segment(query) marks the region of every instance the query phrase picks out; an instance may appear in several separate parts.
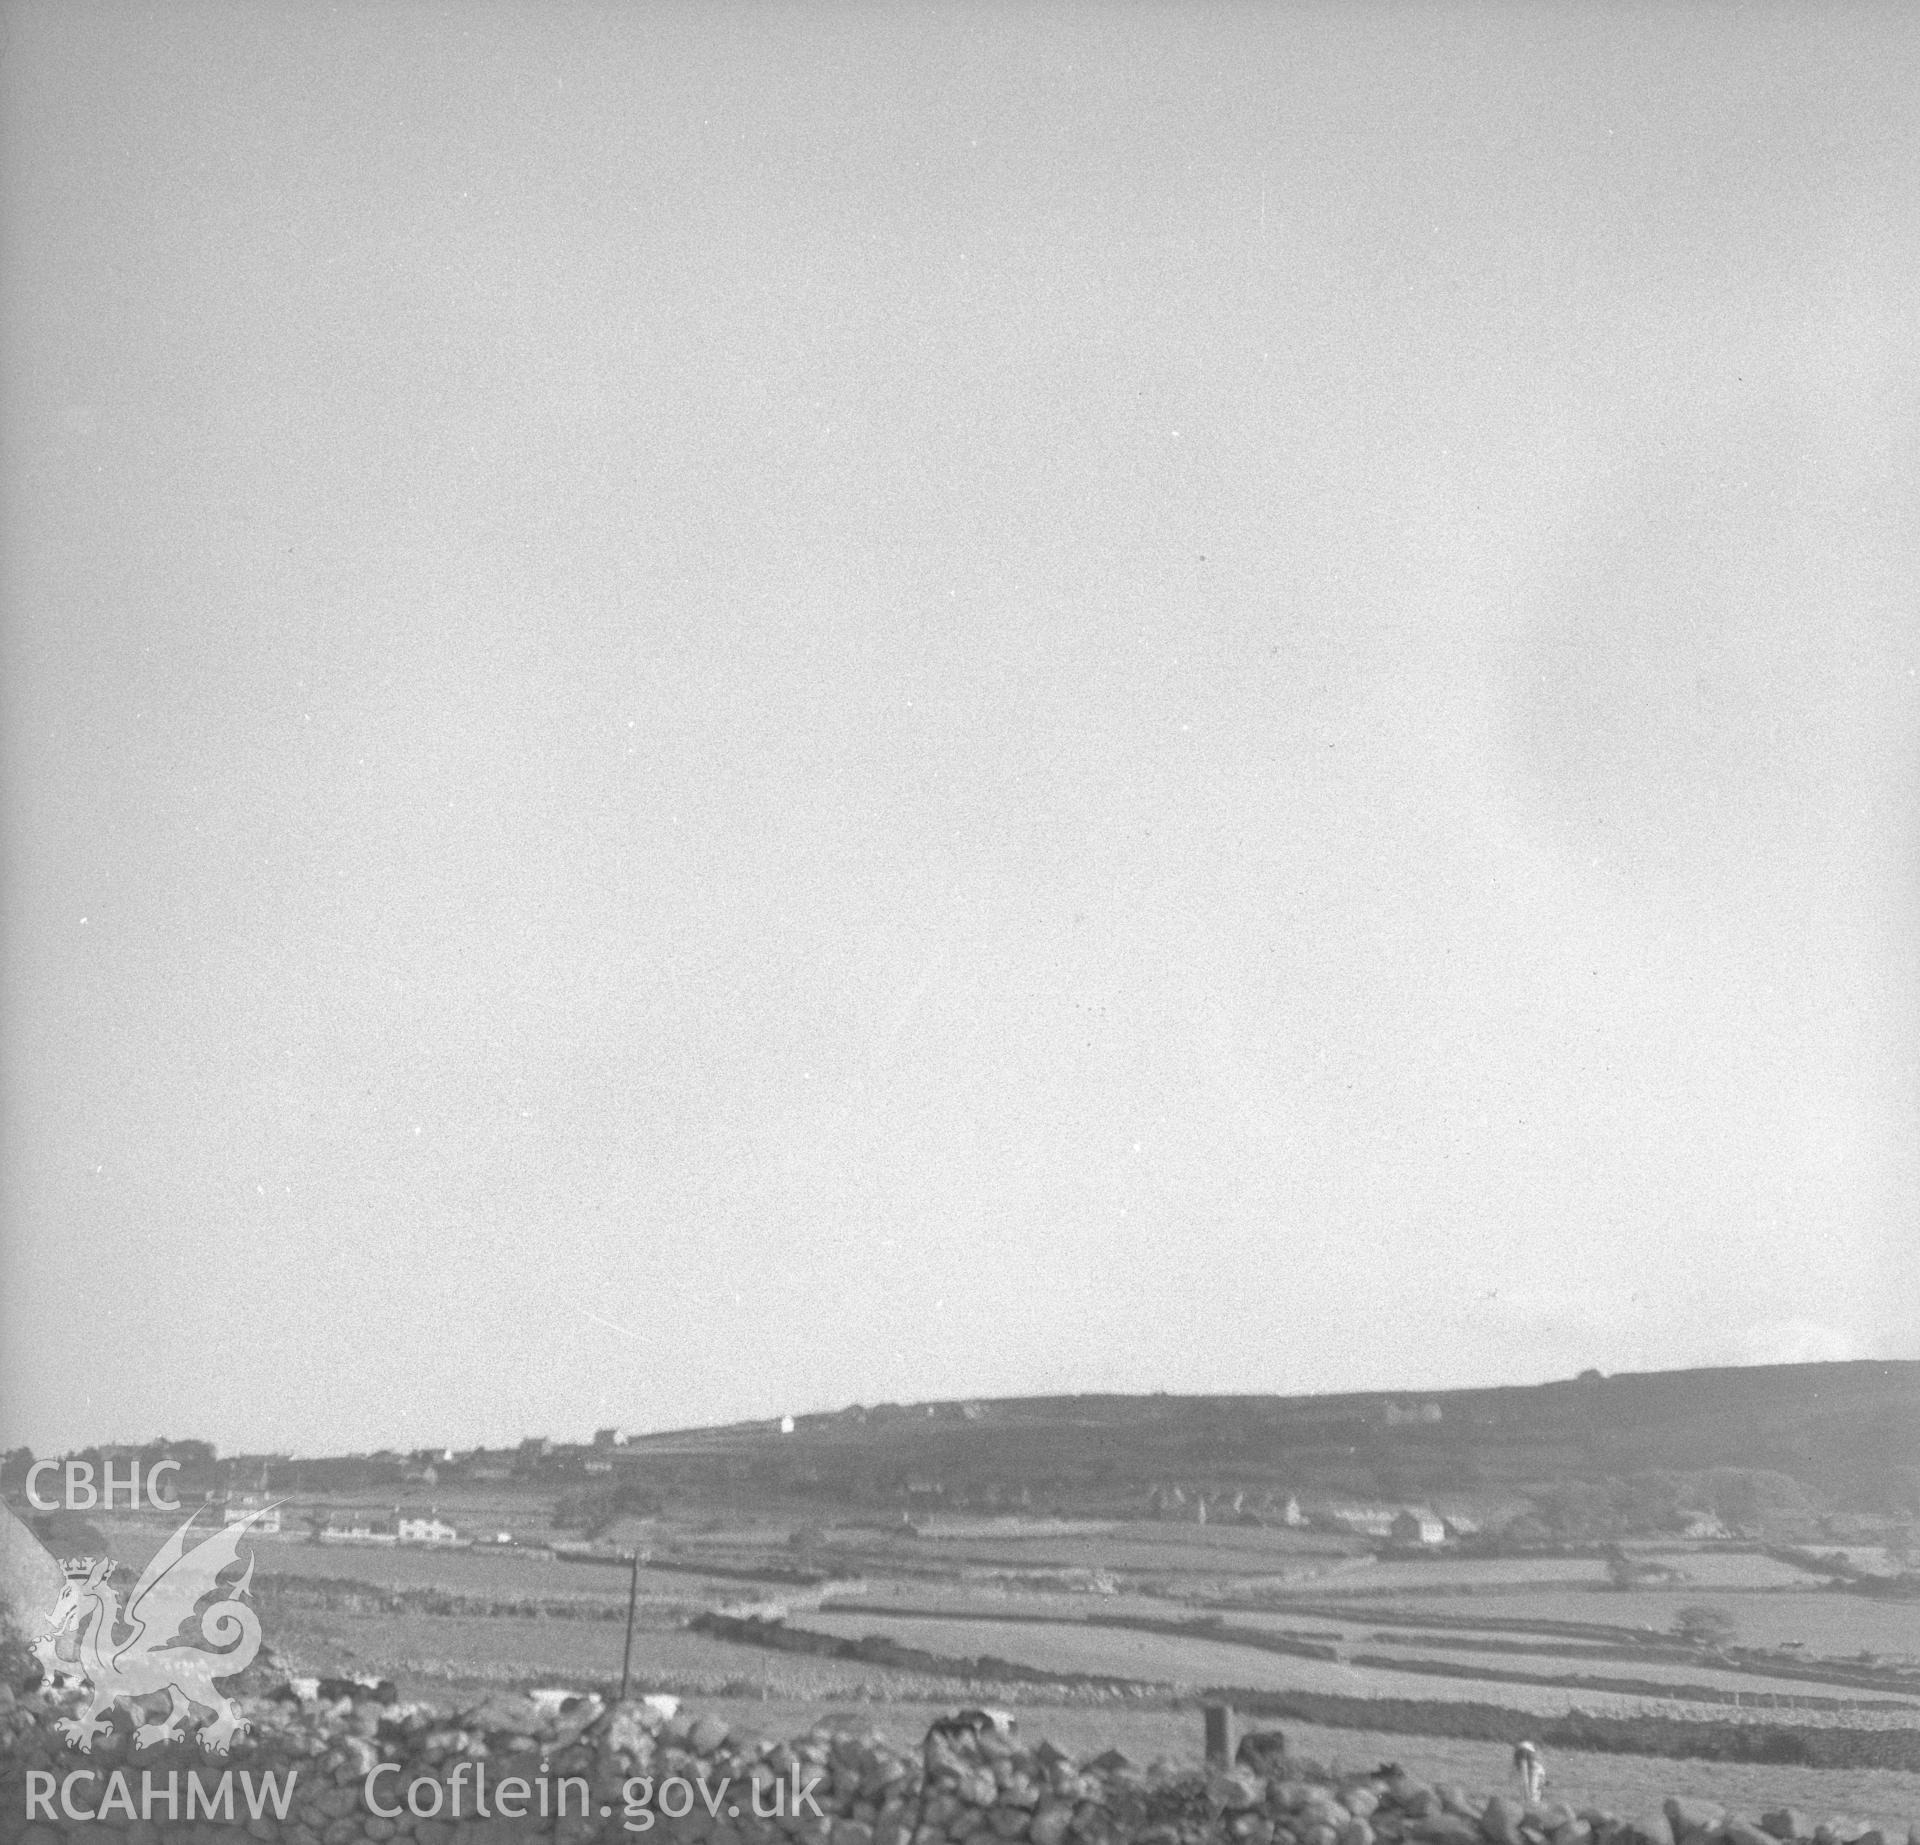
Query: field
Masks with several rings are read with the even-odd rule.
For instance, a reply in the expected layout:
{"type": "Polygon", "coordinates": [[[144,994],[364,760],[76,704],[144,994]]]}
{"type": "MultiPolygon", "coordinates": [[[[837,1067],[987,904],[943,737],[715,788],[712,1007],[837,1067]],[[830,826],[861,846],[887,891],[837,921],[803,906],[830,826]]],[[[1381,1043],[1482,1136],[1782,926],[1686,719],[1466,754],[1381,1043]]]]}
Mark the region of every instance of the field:
{"type": "MultiPolygon", "coordinates": [[[[282,1638],[303,1637],[320,1646],[333,1670],[378,1671],[421,1691],[434,1684],[610,1684],[621,1676],[624,1623],[455,1617],[401,1616],[369,1621],[320,1618],[295,1622],[282,1638]]],[[[640,1691],[669,1690],[687,1694],[779,1695],[813,1702],[858,1696],[885,1698],[924,1689],[907,1676],[853,1663],[814,1659],[765,1659],[681,1629],[637,1629],[632,1650],[632,1682],[640,1691]]]]}
{"type": "MultiPolygon", "coordinates": [[[[1556,1792],[1632,1811],[1682,1791],[1754,1811],[1780,1802],[1894,1826],[1920,1814],[1920,1771],[1710,1760],[1724,1735],[1827,1735],[1854,1761],[1870,1736],[1920,1763],[1920,1602],[1868,1599],[1751,1547],[1665,1543],[1630,1547],[1634,1562],[1664,1577],[1616,1590],[1601,1555],[1375,1555],[1356,1537],[1284,1528],[1097,1518],[925,1517],[916,1531],[813,1519],[803,1507],[696,1518],[622,1517],[617,1540],[641,1548],[629,1668],[635,1689],[677,1692],[754,1729],[789,1733],[833,1708],[867,1711],[893,1734],[915,1734],[940,1710],[983,1700],[1016,1708],[1024,1729],[1082,1754],[1117,1745],[1138,1759],[1195,1757],[1200,1696],[1223,1689],[1311,1700],[1282,1725],[1305,1753],[1358,1765],[1396,1759],[1426,1777],[1503,1787],[1510,1745],[1475,1723],[1574,1724],[1549,1751],[1556,1792]],[[1721,1653],[1674,1641],[1680,1612],[1705,1604],[1725,1621],[1721,1653]],[[708,1611],[785,1624],[690,1629],[708,1611]],[[1617,1725],[1597,1754],[1581,1716],[1617,1725]],[[1675,1722],[1708,1724],[1709,1746],[1681,1740],[1675,1722]]],[[[522,1534],[515,1548],[462,1550],[319,1544],[291,1535],[255,1542],[255,1591],[269,1639],[288,1669],[390,1676],[407,1695],[503,1685],[615,1683],[627,1645],[628,1568],[552,1557],[527,1542],[554,1534],[526,1505],[490,1504],[485,1523],[522,1534]]],[[[165,1538],[163,1524],[102,1520],[113,1554],[136,1566],[165,1538]]]]}
{"type": "Polygon", "coordinates": [[[1681,1608],[1705,1600],[1725,1610],[1741,1643],[1768,1648],[1797,1642],[1813,1656],[1842,1660],[1866,1651],[1887,1659],[1920,1661],[1920,1602],[1883,1602],[1820,1590],[1737,1592],[1689,1586],[1670,1589],[1636,1589],[1608,1594],[1550,1591],[1486,1594],[1465,1589],[1429,1598],[1396,1597],[1392,1607],[1413,1610],[1422,1601],[1435,1613],[1454,1619],[1484,1617],[1495,1620],[1628,1625],[1659,1633],[1668,1632],[1681,1608]]]}
{"type": "MultiPolygon", "coordinates": [[[[1348,1645],[1335,1662],[1306,1659],[1198,1637],[1141,1633],[1068,1623],[1025,1623],[892,1617],[827,1609],[806,1615],[805,1628],[851,1640],[879,1632],[910,1647],[966,1658],[992,1656],[1048,1670],[1160,1682],[1189,1694],[1212,1687],[1318,1691],[1347,1696],[1429,1698],[1456,1691],[1480,1700],[1493,1695],[1485,1681],[1441,1678],[1350,1663],[1348,1645]]],[[[1618,1665],[1612,1675],[1677,1685],[1706,1686],[1759,1708],[1773,1699],[1804,1704],[1818,1692],[1809,1683],[1723,1674],[1704,1666],[1636,1663],[1618,1665]]],[[[1547,1716],[1578,1709],[1626,1716],[1657,1702],[1689,1702],[1640,1691],[1615,1693],[1586,1687],[1562,1689],[1525,1683],[1518,1677],[1498,1685],[1498,1702],[1547,1716]]],[[[1369,1643],[1352,1649],[1372,1658],[1386,1656],[1444,1667],[1464,1665],[1459,1655],[1403,1644],[1369,1643]]],[[[1515,1675],[1548,1676],[1553,1662],[1540,1659],[1512,1666],[1515,1675]]],[[[1592,1678],[1604,1675],[1602,1663],[1589,1656],[1564,1668],[1592,1678]]],[[[1909,1720],[1920,1726],[1920,1695],[1910,1700],[1870,1700],[1904,1704],[1909,1720]]],[[[1865,1704],[1860,1693],[1828,1694],[1865,1704]]],[[[1476,1661],[1479,1671],[1506,1669],[1476,1661]]],[[[1890,1711],[1877,1720],[1894,1721],[1899,1713],[1890,1711]]]]}

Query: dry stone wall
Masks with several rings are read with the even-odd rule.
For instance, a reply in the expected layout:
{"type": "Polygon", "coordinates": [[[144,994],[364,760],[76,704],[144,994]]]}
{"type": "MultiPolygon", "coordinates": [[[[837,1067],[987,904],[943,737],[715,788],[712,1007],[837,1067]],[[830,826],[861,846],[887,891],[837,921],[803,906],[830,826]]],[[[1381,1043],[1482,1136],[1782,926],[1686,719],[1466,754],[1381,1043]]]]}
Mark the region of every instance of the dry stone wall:
{"type": "Polygon", "coordinates": [[[647,1845],[1401,1845],[1775,1845],[1792,1838],[1828,1845],[1920,1845],[1920,1825],[1900,1840],[1775,1811],[1751,1820],[1676,1797],[1659,1813],[1624,1815],[1430,1786],[1396,1769],[1336,1779],[1288,1756],[1277,1738],[1248,1738],[1241,1767],[1205,1771],[1133,1764],[1115,1751],[1085,1762],[976,1722],[903,1750],[854,1718],[828,1722],[784,1743],[732,1729],[716,1717],[664,1712],[646,1703],[496,1697],[465,1707],[344,1699],[327,1705],[279,1697],[242,1701],[251,1729],[226,1757],[207,1757],[187,1738],[136,1749],[126,1715],[84,1755],[59,1732],[72,1701],[0,1690],[0,1845],[238,1845],[241,1836],[274,1845],[498,1845],[536,1837],[560,1845],[639,1839],[647,1845]]]}

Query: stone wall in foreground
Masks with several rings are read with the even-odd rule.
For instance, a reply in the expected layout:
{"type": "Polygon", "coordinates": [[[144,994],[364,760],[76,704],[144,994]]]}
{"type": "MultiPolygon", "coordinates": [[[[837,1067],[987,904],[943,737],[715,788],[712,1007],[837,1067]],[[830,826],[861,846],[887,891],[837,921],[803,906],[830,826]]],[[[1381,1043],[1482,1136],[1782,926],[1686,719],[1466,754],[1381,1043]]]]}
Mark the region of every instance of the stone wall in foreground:
{"type": "Polygon", "coordinates": [[[74,1704],[0,1690],[0,1845],[236,1845],[243,1834],[266,1845],[493,1845],[539,1837],[560,1845],[635,1839],[654,1845],[1263,1845],[1768,1845],[1799,1838],[1825,1845],[1920,1845],[1920,1825],[1901,1840],[1781,1810],[1752,1821],[1676,1797],[1659,1813],[1623,1815],[1430,1786],[1396,1769],[1336,1778],[1251,1737],[1235,1770],[1135,1766],[1115,1751],[1086,1762],[981,1726],[930,1736],[919,1749],[898,1747],[854,1718],[826,1723],[786,1743],[731,1729],[718,1719],[587,1697],[541,1703],[500,1695],[468,1707],[343,1700],[330,1704],[273,1698],[243,1701],[251,1729],[225,1757],[210,1757],[186,1739],[136,1749],[126,1714],[83,1755],[56,1728],[74,1704]]]}

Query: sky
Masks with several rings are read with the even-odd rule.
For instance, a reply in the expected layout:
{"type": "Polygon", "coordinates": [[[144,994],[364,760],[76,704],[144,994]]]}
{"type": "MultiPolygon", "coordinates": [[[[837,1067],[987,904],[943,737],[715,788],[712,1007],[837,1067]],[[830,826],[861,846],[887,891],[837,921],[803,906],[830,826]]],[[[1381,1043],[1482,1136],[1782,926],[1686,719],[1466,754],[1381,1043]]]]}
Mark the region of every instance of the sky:
{"type": "Polygon", "coordinates": [[[58,1448],[163,1435],[306,1453],[681,1425],[879,1401],[1028,1393],[1438,1388],[1689,1365],[1920,1355],[1920,740],[1919,15],[1898,6],[245,5],[7,4],[0,50],[0,1130],[0,1442],[58,1448]]]}

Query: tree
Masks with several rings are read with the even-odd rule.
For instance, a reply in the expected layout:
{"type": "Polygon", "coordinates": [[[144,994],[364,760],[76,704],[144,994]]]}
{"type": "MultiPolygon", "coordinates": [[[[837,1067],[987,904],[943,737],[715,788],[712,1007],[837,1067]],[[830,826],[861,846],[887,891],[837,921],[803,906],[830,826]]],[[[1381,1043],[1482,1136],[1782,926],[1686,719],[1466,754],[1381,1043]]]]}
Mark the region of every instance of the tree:
{"type": "Polygon", "coordinates": [[[1724,1610],[1709,1605],[1697,1604],[1681,1608],[1675,1616],[1672,1630],[1676,1638],[1689,1645],[1712,1651],[1722,1650],[1734,1638],[1735,1623],[1724,1610]]]}

